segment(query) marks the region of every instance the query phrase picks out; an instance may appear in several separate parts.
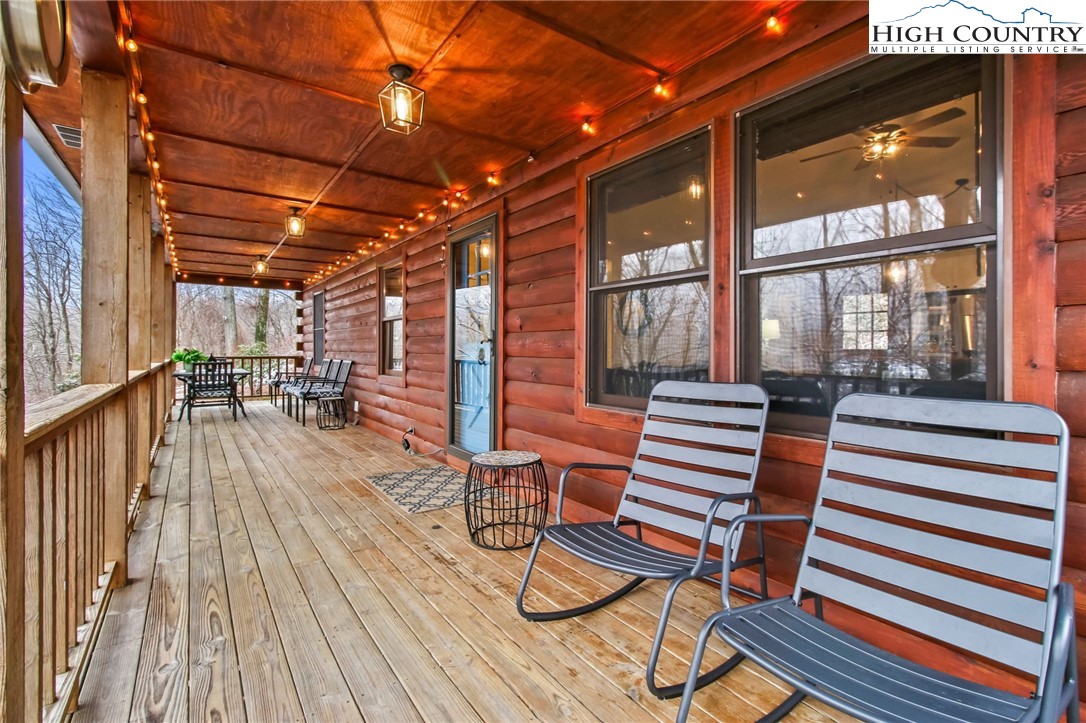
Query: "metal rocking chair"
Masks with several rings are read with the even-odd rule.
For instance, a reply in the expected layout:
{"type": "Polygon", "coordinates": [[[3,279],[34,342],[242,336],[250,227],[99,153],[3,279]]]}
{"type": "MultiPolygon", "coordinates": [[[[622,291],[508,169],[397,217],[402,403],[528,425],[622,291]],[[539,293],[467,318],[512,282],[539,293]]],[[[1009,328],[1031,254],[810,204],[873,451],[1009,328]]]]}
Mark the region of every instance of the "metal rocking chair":
{"type": "MultiPolygon", "coordinates": [[[[649,691],[661,698],[674,697],[682,693],[683,685],[659,685],[654,677],[667,626],[668,617],[679,587],[686,581],[719,575],[725,565],[709,548],[721,544],[729,519],[761,506],[752,491],[758,468],[768,406],[766,391],[756,385],[669,381],[658,383],[651,393],[641,437],[632,468],[618,465],[574,463],[566,467],[560,479],[556,511],[557,523],[544,529],[535,540],[517,597],[518,612],[531,621],[547,621],[567,618],[594,611],[626,595],[647,579],[670,580],[648,661],[646,676],[649,691]],[[602,599],[566,610],[538,612],[525,610],[524,599],[539,549],[545,539],[581,559],[634,578],[602,599]],[[620,469],[630,473],[613,521],[570,524],[561,519],[568,474],[575,469],[620,469]],[[695,555],[680,554],[654,545],[642,539],[642,530],[662,531],[689,539],[698,547],[695,555]]],[[[731,569],[759,565],[760,592],[740,591],[762,599],[767,596],[762,532],[757,528],[757,556],[743,560],[731,559],[731,569]]],[[[701,686],[729,672],[742,658],[736,656],[698,679],[701,686]]]]}

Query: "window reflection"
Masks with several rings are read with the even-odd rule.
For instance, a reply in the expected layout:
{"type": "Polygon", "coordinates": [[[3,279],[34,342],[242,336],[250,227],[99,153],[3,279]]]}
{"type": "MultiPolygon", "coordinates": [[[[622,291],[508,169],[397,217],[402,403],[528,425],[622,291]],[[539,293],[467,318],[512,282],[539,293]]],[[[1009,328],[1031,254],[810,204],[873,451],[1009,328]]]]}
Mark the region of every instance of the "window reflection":
{"type": "Polygon", "coordinates": [[[918,395],[984,398],[986,393],[987,265],[985,248],[976,247],[911,255],[888,260],[808,270],[800,273],[763,276],[760,280],[761,317],[760,374],[777,411],[803,415],[826,415],[839,398],[855,390],[918,395]]]}

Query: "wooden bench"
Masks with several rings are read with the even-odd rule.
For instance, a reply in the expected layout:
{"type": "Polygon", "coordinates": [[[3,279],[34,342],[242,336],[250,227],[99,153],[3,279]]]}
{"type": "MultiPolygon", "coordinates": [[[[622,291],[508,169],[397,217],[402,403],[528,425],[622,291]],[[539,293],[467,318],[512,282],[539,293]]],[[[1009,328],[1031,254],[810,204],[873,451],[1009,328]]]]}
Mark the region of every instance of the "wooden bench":
{"type": "Polygon", "coordinates": [[[699,635],[677,720],[685,721],[698,680],[697,675],[707,641],[715,632],[742,654],[793,686],[797,691],[763,720],[778,720],[807,694],[860,719],[871,721],[1056,721],[1065,710],[1069,721],[1078,721],[1073,592],[1070,584],[1060,584],[1067,482],[1068,430],[1062,419],[1049,409],[1027,404],[852,394],[834,408],[818,496],[811,519],[796,515],[749,515],[733,519],[726,539],[731,546],[741,523],[803,521],[810,525],[793,596],[732,608],[724,585],[723,610],[708,619],[699,635]],[[1032,696],[1021,696],[938,671],[889,653],[841,631],[821,619],[821,601],[831,600],[947,647],[958,654],[1022,672],[1035,686],[1032,696]]]}

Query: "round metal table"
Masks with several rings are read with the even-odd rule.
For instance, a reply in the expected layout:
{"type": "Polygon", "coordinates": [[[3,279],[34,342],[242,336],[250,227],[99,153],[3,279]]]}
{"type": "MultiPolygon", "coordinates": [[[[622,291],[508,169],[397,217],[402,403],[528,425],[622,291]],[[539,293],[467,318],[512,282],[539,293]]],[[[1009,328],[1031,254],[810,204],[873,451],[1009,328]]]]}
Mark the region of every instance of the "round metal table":
{"type": "Polygon", "coordinates": [[[539,454],[532,452],[500,450],[480,453],[472,457],[467,475],[464,503],[468,531],[474,544],[482,548],[510,550],[529,546],[546,522],[549,494],[545,470],[539,454]]]}

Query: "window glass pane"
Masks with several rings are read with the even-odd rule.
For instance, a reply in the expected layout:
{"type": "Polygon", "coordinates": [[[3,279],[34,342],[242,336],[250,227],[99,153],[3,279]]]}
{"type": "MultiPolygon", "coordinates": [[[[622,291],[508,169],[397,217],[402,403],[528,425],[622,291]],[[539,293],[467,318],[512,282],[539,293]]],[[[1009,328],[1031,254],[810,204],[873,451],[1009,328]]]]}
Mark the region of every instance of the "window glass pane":
{"type": "Polygon", "coordinates": [[[761,313],[760,374],[775,411],[826,417],[839,398],[855,391],[868,391],[915,395],[978,398],[986,397],[988,308],[986,246],[901,256],[891,259],[760,277],[758,281],[761,313]]]}
{"type": "Polygon", "coordinates": [[[382,361],[384,373],[403,372],[403,323],[401,318],[395,320],[383,322],[382,327],[384,356],[382,361]]]}
{"type": "Polygon", "coordinates": [[[757,259],[961,226],[981,221],[980,156],[980,62],[974,59],[957,68],[944,59],[920,68],[909,67],[899,76],[867,78],[839,88],[830,103],[812,103],[807,113],[775,114],[753,124],[755,186],[752,257],[757,259]]]}
{"type": "Polygon", "coordinates": [[[403,302],[402,273],[400,267],[383,269],[383,297],[384,301],[383,318],[389,318],[402,316],[403,302]]]}
{"type": "Polygon", "coordinates": [[[705,268],[709,206],[709,190],[707,184],[708,134],[700,135],[630,163],[593,180],[590,187],[594,226],[593,285],[705,268]]]}
{"type": "Polygon", "coordinates": [[[630,405],[631,399],[646,399],[655,383],[668,379],[708,381],[710,339],[707,280],[662,286],[594,293],[594,320],[597,379],[593,384],[590,400],[597,403],[630,405]]]}

